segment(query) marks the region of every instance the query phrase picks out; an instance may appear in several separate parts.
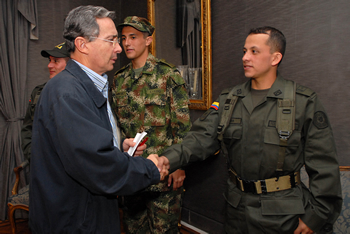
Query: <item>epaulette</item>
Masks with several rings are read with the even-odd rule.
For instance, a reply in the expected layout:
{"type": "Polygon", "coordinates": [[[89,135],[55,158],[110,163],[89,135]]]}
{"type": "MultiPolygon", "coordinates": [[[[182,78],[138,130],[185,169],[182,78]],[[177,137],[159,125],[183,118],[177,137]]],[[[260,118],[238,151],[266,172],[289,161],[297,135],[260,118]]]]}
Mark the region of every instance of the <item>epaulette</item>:
{"type": "Polygon", "coordinates": [[[116,75],[122,72],[127,69],[130,65],[132,63],[130,63],[128,64],[117,71],[115,72],[115,76],[116,75]]]}
{"type": "Polygon", "coordinates": [[[313,95],[315,92],[309,88],[301,85],[299,84],[297,84],[296,93],[299,94],[309,97],[313,95]]]}
{"type": "Polygon", "coordinates": [[[222,91],[220,95],[226,95],[232,90],[234,90],[233,95],[239,96],[242,92],[241,89],[242,91],[242,84],[238,84],[240,85],[237,85],[233,87],[227,88],[222,91]]]}
{"type": "Polygon", "coordinates": [[[158,59],[158,63],[159,62],[168,66],[172,68],[175,68],[176,66],[168,62],[163,59],[158,59]]]}
{"type": "Polygon", "coordinates": [[[231,88],[226,88],[223,90],[222,91],[220,95],[226,95],[232,90],[232,86],[231,88]]]}

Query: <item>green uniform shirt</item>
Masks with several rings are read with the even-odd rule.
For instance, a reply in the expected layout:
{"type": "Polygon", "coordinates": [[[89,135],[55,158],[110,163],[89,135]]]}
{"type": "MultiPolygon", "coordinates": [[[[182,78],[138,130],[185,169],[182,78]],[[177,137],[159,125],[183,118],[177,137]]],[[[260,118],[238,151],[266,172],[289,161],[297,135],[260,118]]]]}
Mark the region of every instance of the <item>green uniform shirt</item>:
{"type": "Polygon", "coordinates": [[[138,133],[146,131],[149,138],[147,142],[147,147],[142,156],[146,157],[150,154],[161,154],[168,146],[181,142],[191,125],[188,106],[189,100],[184,81],[176,67],[156,58],[151,54],[149,54],[143,70],[139,76],[135,77],[131,63],[124,67],[116,73],[112,93],[112,108],[115,112],[122,132],[127,138],[133,138],[138,133]]]}
{"type": "MultiPolygon", "coordinates": [[[[327,233],[327,229],[334,223],[340,212],[342,202],[340,178],[335,145],[331,128],[325,110],[317,96],[313,91],[301,85],[297,85],[296,98],[295,123],[296,127],[288,141],[283,170],[283,174],[287,175],[300,170],[304,164],[310,178],[310,192],[303,184],[288,190],[258,195],[242,192],[229,180],[225,196],[228,203],[227,210],[227,221],[225,226],[227,233],[261,233],[264,229],[265,233],[289,233],[297,227],[299,217],[314,231],[318,233],[327,233]]],[[[280,148],[280,139],[276,129],[277,107],[277,100],[284,97],[285,80],[278,76],[276,80],[268,92],[266,97],[253,107],[250,81],[235,87],[234,95],[239,96],[238,100],[233,112],[230,123],[224,134],[224,142],[228,150],[228,161],[241,178],[248,180],[260,180],[276,177],[277,160],[280,148]]],[[[182,144],[175,145],[167,149],[163,154],[169,159],[172,170],[198,160],[203,160],[213,154],[221,147],[217,137],[217,128],[226,98],[230,90],[224,90],[219,98],[219,110],[211,108],[199,119],[194,123],[192,129],[186,136],[182,144]]]]}
{"type": "Polygon", "coordinates": [[[26,159],[30,160],[31,154],[31,147],[32,131],[32,127],[34,116],[34,115],[36,104],[40,96],[40,94],[46,83],[39,85],[34,88],[31,94],[31,98],[30,98],[25,117],[23,122],[23,126],[21,130],[22,145],[22,149],[25,157],[26,159]]]}

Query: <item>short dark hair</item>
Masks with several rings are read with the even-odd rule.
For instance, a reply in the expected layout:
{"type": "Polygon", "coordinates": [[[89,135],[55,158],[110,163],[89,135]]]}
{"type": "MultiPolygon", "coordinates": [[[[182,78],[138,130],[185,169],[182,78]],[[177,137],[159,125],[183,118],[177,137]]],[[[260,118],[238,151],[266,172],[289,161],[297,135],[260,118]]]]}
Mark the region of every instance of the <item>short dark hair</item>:
{"type": "Polygon", "coordinates": [[[285,52],[286,44],[286,39],[282,32],[279,30],[275,28],[269,26],[265,26],[263,27],[262,27],[251,29],[248,35],[255,34],[265,34],[269,35],[269,39],[267,41],[267,45],[269,45],[271,49],[271,51],[269,52],[273,53],[277,51],[281,53],[283,58],[285,52]]]}
{"type": "Polygon", "coordinates": [[[66,40],[67,48],[69,52],[75,51],[75,46],[74,42],[76,38],[80,36],[89,39],[89,41],[92,41],[91,37],[97,37],[99,34],[99,26],[96,20],[98,18],[105,18],[107,17],[114,20],[116,14],[112,11],[109,11],[103,7],[97,6],[87,5],[89,6],[81,6],[77,7],[70,11],[68,15],[65,20],[63,36],[66,40]]]}

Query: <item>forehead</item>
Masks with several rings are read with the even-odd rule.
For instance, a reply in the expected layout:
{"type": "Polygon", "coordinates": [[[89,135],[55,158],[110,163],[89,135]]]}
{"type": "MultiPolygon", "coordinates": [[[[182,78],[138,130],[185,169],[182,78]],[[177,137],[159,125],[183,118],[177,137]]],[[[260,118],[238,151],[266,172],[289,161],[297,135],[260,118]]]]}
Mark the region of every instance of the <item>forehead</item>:
{"type": "Polygon", "coordinates": [[[99,35],[102,36],[104,35],[109,36],[109,35],[113,36],[118,34],[117,30],[113,21],[113,20],[107,17],[105,18],[97,18],[96,21],[98,23],[100,31],[99,35]]]}
{"type": "Polygon", "coordinates": [[[65,58],[59,57],[49,56],[49,59],[54,60],[60,60],[65,58]]]}
{"type": "Polygon", "coordinates": [[[134,34],[142,34],[142,32],[138,30],[131,26],[124,26],[122,30],[122,35],[127,36],[125,35],[134,34]]]}
{"type": "Polygon", "coordinates": [[[269,35],[267,34],[250,34],[246,39],[244,47],[245,49],[256,48],[266,48],[266,47],[270,48],[269,44],[268,46],[267,43],[268,38],[269,40],[269,35]]]}

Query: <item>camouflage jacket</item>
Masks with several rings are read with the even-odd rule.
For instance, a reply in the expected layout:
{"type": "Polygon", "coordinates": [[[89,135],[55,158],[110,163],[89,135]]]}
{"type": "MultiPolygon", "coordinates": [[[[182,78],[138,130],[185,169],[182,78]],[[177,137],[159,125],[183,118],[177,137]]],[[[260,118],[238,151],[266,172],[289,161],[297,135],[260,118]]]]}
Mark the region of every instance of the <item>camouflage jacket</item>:
{"type": "Polygon", "coordinates": [[[146,131],[149,138],[147,142],[147,147],[142,156],[146,157],[150,154],[160,154],[168,147],[173,144],[180,143],[191,126],[188,104],[189,100],[184,81],[176,67],[167,63],[163,60],[156,59],[152,54],[149,54],[147,60],[139,77],[135,77],[131,63],[116,72],[112,88],[112,108],[115,112],[121,130],[125,137],[132,138],[138,133],[146,131]]]}

